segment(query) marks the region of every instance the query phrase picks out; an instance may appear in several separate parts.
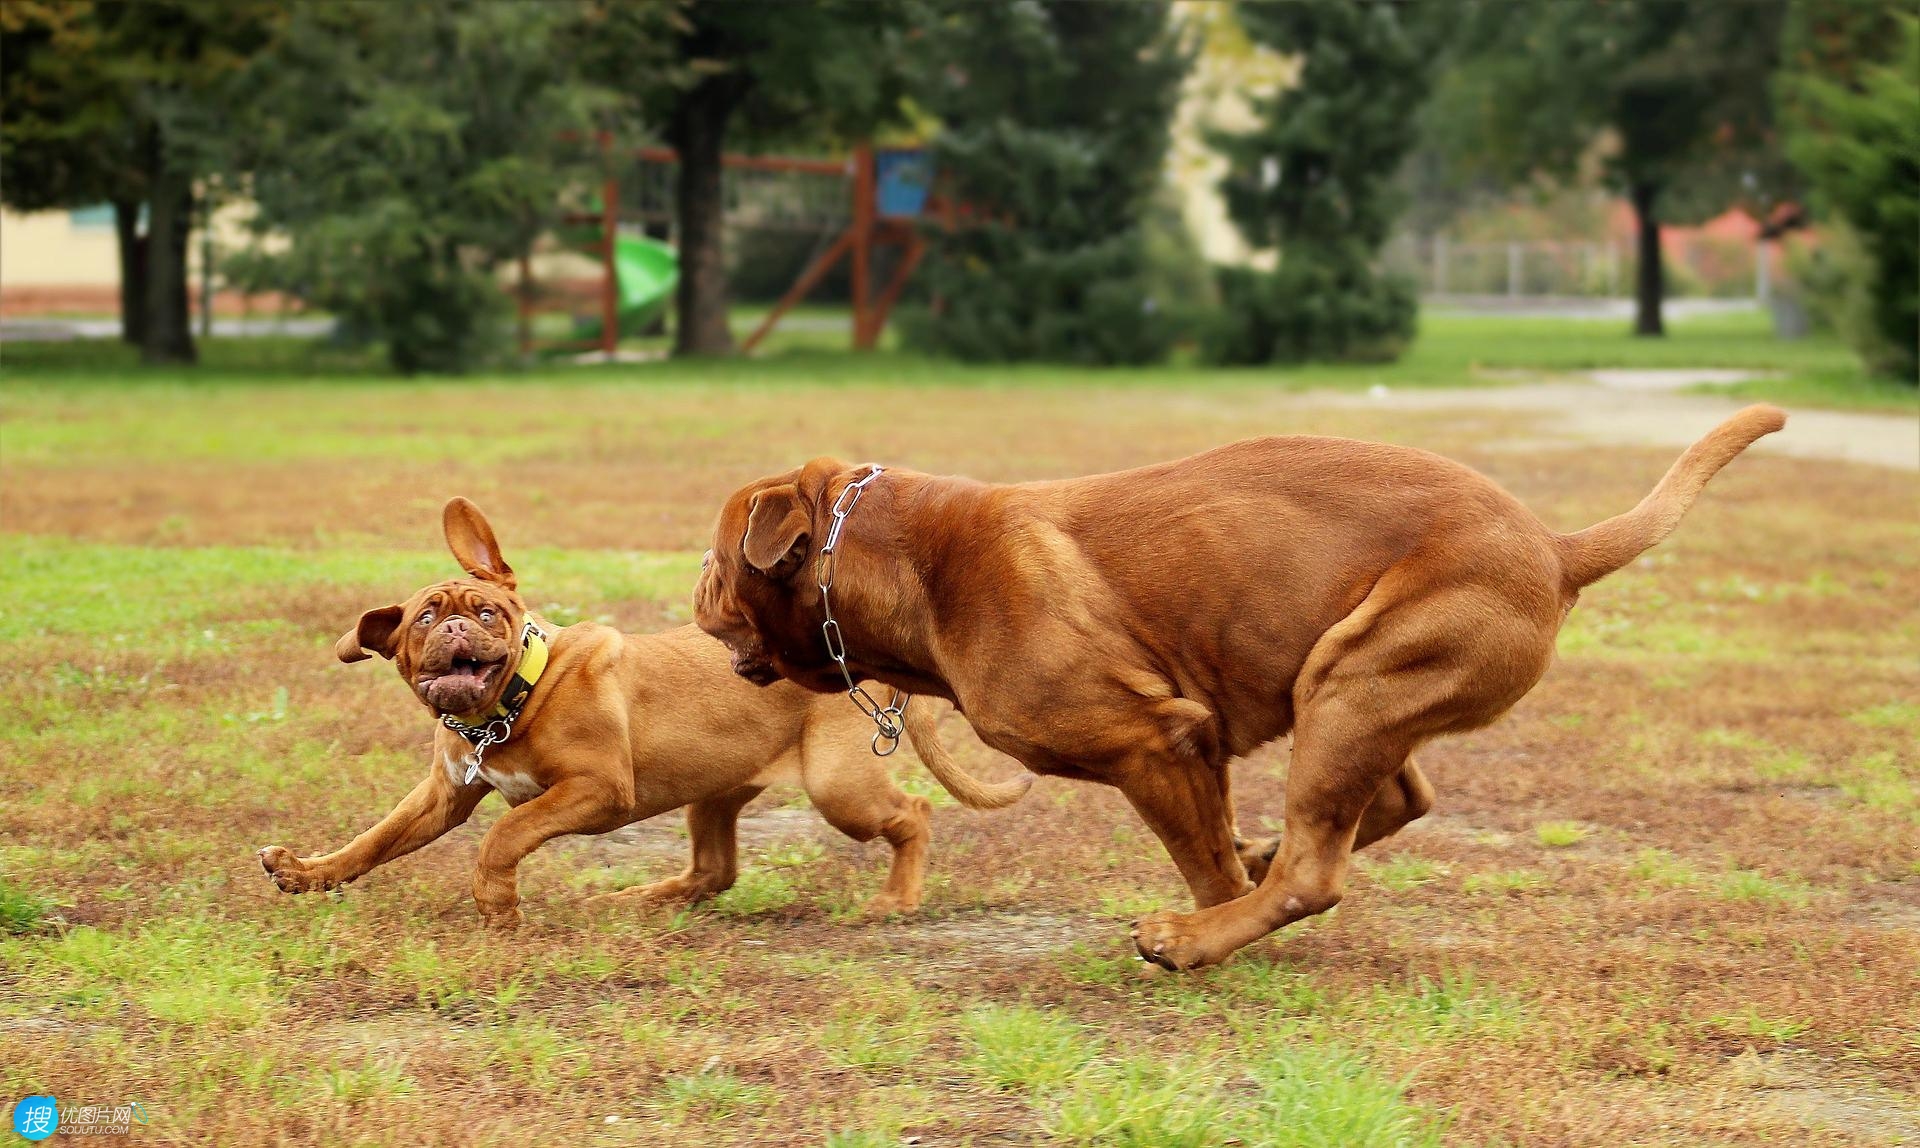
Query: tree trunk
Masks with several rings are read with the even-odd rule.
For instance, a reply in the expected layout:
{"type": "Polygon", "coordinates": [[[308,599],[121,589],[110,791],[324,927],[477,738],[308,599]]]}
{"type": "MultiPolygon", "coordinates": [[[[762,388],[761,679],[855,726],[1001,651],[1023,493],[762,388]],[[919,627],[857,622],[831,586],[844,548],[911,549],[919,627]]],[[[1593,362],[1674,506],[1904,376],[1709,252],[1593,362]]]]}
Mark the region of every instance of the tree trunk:
{"type": "Polygon", "coordinates": [[[193,199],[190,177],[164,166],[154,176],[147,241],[146,310],[141,348],[143,362],[150,365],[192,364],[198,359],[190,325],[188,301],[187,247],[192,227],[193,199]]]}
{"type": "Polygon", "coordinates": [[[146,309],[146,238],[139,233],[138,226],[142,204],[136,200],[114,200],[113,207],[118,244],[120,279],[120,305],[123,341],[137,347],[143,344],[146,309]]]}
{"type": "Polygon", "coordinates": [[[1661,243],[1661,225],[1656,214],[1657,185],[1649,183],[1635,183],[1629,192],[1636,218],[1638,242],[1636,285],[1636,312],[1634,330],[1636,336],[1664,336],[1663,309],[1664,285],[1661,243]]]}
{"type": "Polygon", "coordinates": [[[676,188],[680,259],[674,355],[732,355],[736,349],[728,321],[728,297],[723,234],[722,156],[727,122],[744,91],[736,76],[709,77],[682,95],[669,129],[680,160],[676,188]]]}

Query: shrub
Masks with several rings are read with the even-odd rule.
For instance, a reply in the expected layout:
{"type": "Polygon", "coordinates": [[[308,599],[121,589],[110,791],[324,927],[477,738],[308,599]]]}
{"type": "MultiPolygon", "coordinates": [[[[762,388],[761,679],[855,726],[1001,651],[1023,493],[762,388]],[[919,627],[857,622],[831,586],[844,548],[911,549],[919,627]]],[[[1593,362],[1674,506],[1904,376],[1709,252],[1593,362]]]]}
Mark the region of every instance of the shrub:
{"type": "Polygon", "coordinates": [[[1360,261],[1329,261],[1306,256],[1284,259],[1277,272],[1267,273],[1248,268],[1221,268],[1217,274],[1222,306],[1203,329],[1202,354],[1211,362],[1233,365],[1319,360],[1390,361],[1400,356],[1417,331],[1417,298],[1413,282],[1402,277],[1379,274],[1360,261]]]}

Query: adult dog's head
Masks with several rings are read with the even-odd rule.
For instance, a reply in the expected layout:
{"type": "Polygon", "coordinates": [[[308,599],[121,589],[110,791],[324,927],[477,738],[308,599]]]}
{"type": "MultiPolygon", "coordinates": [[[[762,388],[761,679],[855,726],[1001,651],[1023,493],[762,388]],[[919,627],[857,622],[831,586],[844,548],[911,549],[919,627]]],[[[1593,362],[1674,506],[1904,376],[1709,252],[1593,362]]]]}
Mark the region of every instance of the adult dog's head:
{"type": "Polygon", "coordinates": [[[826,492],[850,466],[837,460],[821,457],[796,470],[758,480],[735,492],[724,504],[693,595],[696,624],[730,648],[735,673],[763,686],[783,677],[824,693],[844,688],[821,637],[822,615],[814,561],[831,516],[826,492]]]}
{"type": "Polygon", "coordinates": [[[404,603],[370,610],[336,644],[335,653],[342,662],[358,662],[375,653],[393,661],[414,695],[436,714],[470,718],[488,714],[497,705],[522,656],[521,633],[527,609],[516,591],[517,583],[482,512],[467,499],[456,497],[448,502],[442,515],[446,538],[453,555],[471,578],[442,581],[419,590],[404,603]]]}

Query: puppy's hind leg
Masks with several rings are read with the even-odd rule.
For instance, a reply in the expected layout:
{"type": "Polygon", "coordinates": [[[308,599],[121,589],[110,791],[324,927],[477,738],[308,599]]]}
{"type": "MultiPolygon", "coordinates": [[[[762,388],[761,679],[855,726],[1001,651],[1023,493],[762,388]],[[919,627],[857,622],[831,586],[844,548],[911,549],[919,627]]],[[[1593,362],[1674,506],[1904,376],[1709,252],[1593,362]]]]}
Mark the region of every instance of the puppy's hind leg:
{"type": "Polygon", "coordinates": [[[924,798],[900,791],[882,760],[871,755],[865,743],[856,741],[845,747],[810,746],[802,778],[812,803],[831,825],[858,842],[884,836],[893,850],[891,866],[883,888],[867,904],[864,912],[874,917],[915,911],[921,904],[930,838],[930,803],[924,798]]]}
{"type": "Polygon", "coordinates": [[[738,872],[737,825],[739,811],[763,790],[757,786],[744,786],[685,806],[691,853],[689,867],[675,877],[590,899],[594,904],[618,901],[644,904],[700,901],[717,895],[734,885],[738,872]]]}

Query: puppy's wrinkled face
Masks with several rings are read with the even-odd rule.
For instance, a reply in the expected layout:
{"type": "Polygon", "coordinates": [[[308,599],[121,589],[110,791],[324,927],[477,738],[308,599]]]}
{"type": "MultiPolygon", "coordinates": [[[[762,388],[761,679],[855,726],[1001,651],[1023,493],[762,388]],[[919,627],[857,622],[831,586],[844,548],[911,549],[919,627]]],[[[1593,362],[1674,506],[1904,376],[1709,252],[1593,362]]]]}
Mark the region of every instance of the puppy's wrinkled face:
{"type": "Polygon", "coordinates": [[[494,709],[522,655],[519,637],[527,611],[517,592],[517,579],[482,511],[465,498],[454,497],[443,508],[443,529],[450,551],[469,577],[434,584],[417,592],[404,603],[368,611],[335,645],[336,656],[343,662],[357,662],[375,653],[392,660],[416,697],[437,714],[473,719],[494,709]]]}
{"type": "Polygon", "coordinates": [[[370,652],[390,658],[414,695],[438,716],[474,717],[492,711],[523,654],[519,637],[526,610],[516,593],[496,585],[459,578],[420,589],[403,604],[367,612],[356,629],[343,637],[336,651],[343,661],[361,660],[370,652]]]}
{"type": "Polygon", "coordinates": [[[736,492],[724,504],[694,592],[694,615],[698,626],[730,648],[734,672],[761,686],[784,677],[812,689],[831,692],[842,687],[820,635],[820,595],[814,579],[814,523],[818,497],[832,475],[846,468],[836,460],[819,459],[798,470],[758,481],[736,492]]]}

